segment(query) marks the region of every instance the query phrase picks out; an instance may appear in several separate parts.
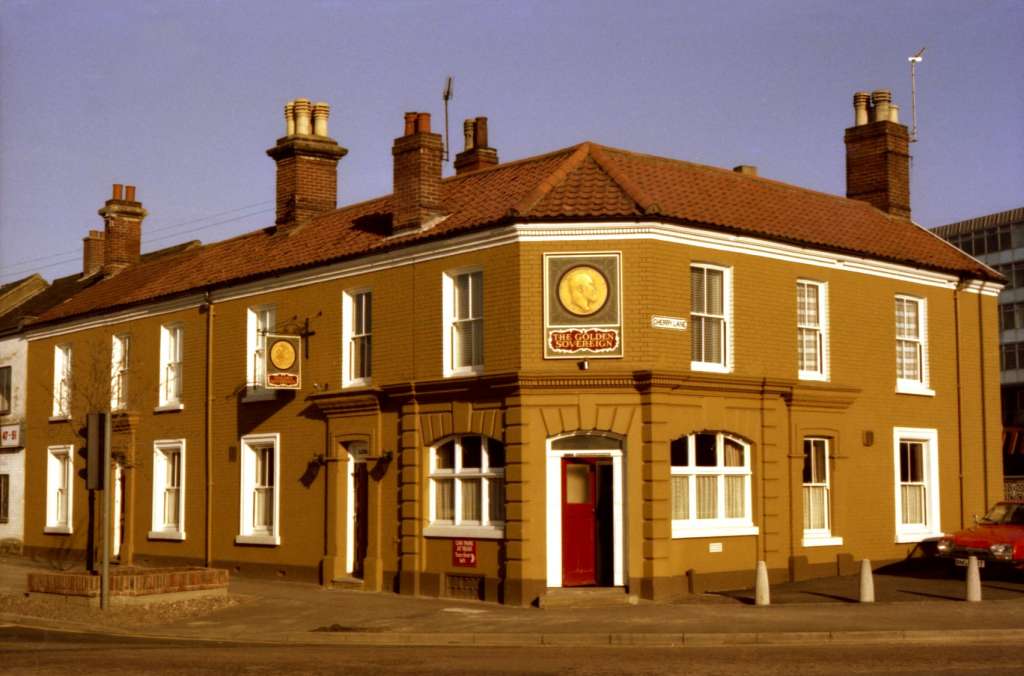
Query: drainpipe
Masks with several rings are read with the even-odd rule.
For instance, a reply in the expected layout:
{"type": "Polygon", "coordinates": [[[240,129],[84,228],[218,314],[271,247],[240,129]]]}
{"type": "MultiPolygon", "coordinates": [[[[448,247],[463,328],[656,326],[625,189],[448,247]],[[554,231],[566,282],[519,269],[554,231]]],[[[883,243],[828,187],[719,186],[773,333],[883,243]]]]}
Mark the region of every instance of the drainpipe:
{"type": "Polygon", "coordinates": [[[954,289],[953,296],[955,351],[956,381],[956,406],[957,436],[958,444],[957,448],[958,464],[959,498],[959,521],[961,529],[965,527],[965,521],[964,468],[964,449],[962,419],[963,415],[962,410],[961,371],[962,367],[960,349],[960,313],[959,309],[960,295],[964,283],[962,279],[954,289]]]}
{"type": "Polygon", "coordinates": [[[986,282],[982,281],[978,293],[978,314],[979,350],[979,362],[981,393],[981,423],[983,439],[982,445],[983,493],[983,510],[987,510],[990,505],[989,498],[988,479],[989,475],[988,464],[987,417],[987,409],[985,393],[986,388],[985,367],[985,338],[983,320],[983,300],[986,282]]]}
{"type": "Polygon", "coordinates": [[[212,474],[213,458],[212,448],[213,390],[213,338],[215,310],[210,298],[210,294],[207,290],[204,300],[206,307],[207,320],[206,327],[206,385],[205,420],[205,472],[207,482],[205,496],[205,566],[209,568],[212,564],[212,510],[213,478],[212,474]]]}

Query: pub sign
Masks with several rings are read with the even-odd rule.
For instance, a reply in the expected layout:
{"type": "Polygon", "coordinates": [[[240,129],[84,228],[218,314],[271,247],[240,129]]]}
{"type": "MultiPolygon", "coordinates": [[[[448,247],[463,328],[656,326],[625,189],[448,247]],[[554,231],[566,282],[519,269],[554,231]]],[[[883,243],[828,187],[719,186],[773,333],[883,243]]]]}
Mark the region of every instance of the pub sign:
{"type": "Polygon", "coordinates": [[[293,335],[268,334],[264,337],[266,342],[265,357],[265,387],[269,389],[301,389],[301,361],[300,356],[301,336],[293,335]]]}
{"type": "Polygon", "coordinates": [[[620,270],[621,254],[617,252],[544,254],[544,269],[545,358],[616,358],[623,356],[621,314],[621,281],[620,270]]]}

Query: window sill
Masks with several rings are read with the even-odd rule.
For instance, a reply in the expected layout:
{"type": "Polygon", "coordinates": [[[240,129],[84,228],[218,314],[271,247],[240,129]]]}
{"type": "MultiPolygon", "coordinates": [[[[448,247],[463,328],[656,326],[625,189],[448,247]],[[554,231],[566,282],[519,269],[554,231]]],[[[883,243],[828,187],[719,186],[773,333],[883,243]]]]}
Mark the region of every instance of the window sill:
{"type": "Polygon", "coordinates": [[[505,536],[503,527],[486,526],[465,526],[443,525],[434,525],[424,528],[422,535],[425,537],[439,537],[462,538],[485,539],[504,539],[505,536]]]}
{"type": "Polygon", "coordinates": [[[806,548],[832,546],[839,546],[843,545],[843,537],[825,536],[811,536],[805,534],[801,542],[801,546],[806,548]]]}
{"type": "Polygon", "coordinates": [[[371,385],[371,378],[367,377],[368,378],[363,378],[346,381],[342,383],[342,389],[352,389],[364,387],[367,387],[371,385]]]}
{"type": "Polygon", "coordinates": [[[919,382],[903,382],[897,381],[896,390],[894,391],[898,394],[903,394],[935,397],[935,391],[919,382]]]}
{"type": "Polygon", "coordinates": [[[71,526],[45,526],[44,529],[44,533],[49,534],[70,535],[73,532],[71,526]]]}
{"type": "Polygon", "coordinates": [[[184,410],[184,404],[180,402],[169,402],[156,406],[153,410],[154,413],[174,412],[184,410]]]}
{"type": "Polygon", "coordinates": [[[280,536],[276,535],[271,535],[241,534],[236,536],[234,544],[251,545],[276,546],[280,545],[280,536]]]}
{"type": "Polygon", "coordinates": [[[255,388],[251,387],[247,387],[246,393],[242,399],[242,403],[261,402],[270,401],[277,398],[277,390],[262,388],[255,388]]]}
{"type": "Polygon", "coordinates": [[[690,367],[691,371],[718,373],[726,374],[731,372],[731,368],[725,365],[718,363],[695,362],[691,362],[690,367]]]}
{"type": "Polygon", "coordinates": [[[945,534],[941,531],[935,531],[929,530],[925,531],[919,530],[914,531],[897,531],[895,539],[895,544],[905,544],[918,543],[925,539],[941,537],[945,534]]]}
{"type": "Polygon", "coordinates": [[[148,540],[155,540],[183,541],[187,538],[184,532],[176,531],[150,531],[148,534],[148,540]]]}
{"type": "Polygon", "coordinates": [[[828,378],[825,374],[816,372],[798,371],[798,380],[807,381],[828,382],[828,378]]]}
{"type": "Polygon", "coordinates": [[[672,531],[672,539],[683,539],[717,537],[745,536],[756,535],[759,533],[759,527],[750,525],[736,526],[719,525],[700,527],[687,523],[684,525],[679,525],[673,522],[672,531]]]}
{"type": "Polygon", "coordinates": [[[462,367],[455,369],[446,371],[443,375],[447,378],[468,377],[480,375],[484,373],[483,365],[477,365],[479,366],[466,367],[462,367]]]}
{"type": "Polygon", "coordinates": [[[48,418],[48,421],[52,423],[57,422],[66,422],[70,420],[70,416],[63,414],[61,415],[54,415],[48,418]]]}

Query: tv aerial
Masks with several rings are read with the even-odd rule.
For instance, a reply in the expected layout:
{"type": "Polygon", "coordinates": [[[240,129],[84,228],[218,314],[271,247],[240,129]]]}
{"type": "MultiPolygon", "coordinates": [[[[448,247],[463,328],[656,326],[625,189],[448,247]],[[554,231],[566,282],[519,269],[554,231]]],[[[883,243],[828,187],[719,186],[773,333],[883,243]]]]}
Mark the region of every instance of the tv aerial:
{"type": "Polygon", "coordinates": [[[443,154],[443,161],[449,161],[449,123],[448,104],[453,96],[453,78],[448,75],[442,96],[444,104],[445,132],[445,142],[443,154]]]}
{"type": "Polygon", "coordinates": [[[911,83],[912,85],[912,128],[910,136],[910,142],[917,142],[917,123],[916,100],[916,65],[923,61],[923,54],[927,48],[923,47],[913,55],[907,58],[910,64],[911,83]]]}

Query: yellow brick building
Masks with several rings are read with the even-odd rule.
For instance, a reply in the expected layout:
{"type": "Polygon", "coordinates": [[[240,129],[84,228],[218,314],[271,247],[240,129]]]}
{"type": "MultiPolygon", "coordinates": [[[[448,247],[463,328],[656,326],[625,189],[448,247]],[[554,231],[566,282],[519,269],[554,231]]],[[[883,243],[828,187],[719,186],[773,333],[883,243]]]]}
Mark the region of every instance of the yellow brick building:
{"type": "Polygon", "coordinates": [[[889,118],[887,92],[855,96],[855,125],[846,131],[849,198],[821,194],[759,177],[751,166],[728,171],[586,143],[525,160],[499,165],[482,117],[469,121],[455,176],[442,180],[441,143],[426,114],[409,113],[394,147],[394,191],[387,197],[337,209],[337,163],[346,153],[327,133],[328,106],[300,99],[286,106],[286,133],[268,153],[279,165],[275,226],[220,243],[187,246],[139,258],[137,237],[146,210],[119,186],[101,211],[106,230],[86,238],[87,289],[38,320],[29,334],[25,539],[30,551],[76,557],[88,546],[89,514],[80,453],[85,412],[112,409],[118,477],[117,553],[123,562],[201,561],[246,572],[303,576],[413,594],[467,596],[522,605],[563,586],[615,587],[653,599],[749,583],[760,559],[778,580],[846,572],[861,558],[883,561],[903,557],[921,540],[959,527],[1001,495],[996,297],[1000,275],[910,222],[906,128],[889,118]],[[267,389],[267,376],[289,359],[277,336],[297,336],[298,389],[267,389]]]}

